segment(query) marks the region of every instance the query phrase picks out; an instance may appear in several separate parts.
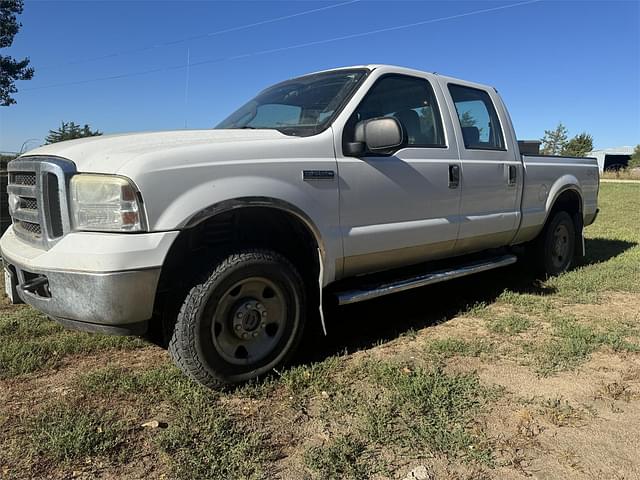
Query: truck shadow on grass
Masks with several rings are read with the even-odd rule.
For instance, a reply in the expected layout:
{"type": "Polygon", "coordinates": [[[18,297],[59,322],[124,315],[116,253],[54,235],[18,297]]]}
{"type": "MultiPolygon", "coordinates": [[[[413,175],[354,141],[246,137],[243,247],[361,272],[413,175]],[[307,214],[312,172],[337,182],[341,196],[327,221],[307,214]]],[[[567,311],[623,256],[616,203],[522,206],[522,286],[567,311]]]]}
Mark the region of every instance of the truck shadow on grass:
{"type": "MultiPolygon", "coordinates": [[[[388,342],[412,330],[417,330],[445,322],[479,304],[491,304],[505,291],[545,296],[556,293],[556,289],[541,282],[520,262],[512,266],[426,287],[399,293],[357,304],[338,307],[329,306],[324,312],[328,336],[323,335],[316,322],[308,326],[305,342],[298,359],[299,364],[320,361],[330,356],[365,349],[388,342]]],[[[609,261],[638,244],[632,242],[602,238],[586,239],[587,256],[580,262],[579,266],[595,265],[609,261]]]]}
{"type": "Polygon", "coordinates": [[[631,241],[603,238],[585,239],[586,256],[583,260],[580,265],[591,265],[608,261],[613,258],[638,245],[636,242],[629,242],[631,241]]]}

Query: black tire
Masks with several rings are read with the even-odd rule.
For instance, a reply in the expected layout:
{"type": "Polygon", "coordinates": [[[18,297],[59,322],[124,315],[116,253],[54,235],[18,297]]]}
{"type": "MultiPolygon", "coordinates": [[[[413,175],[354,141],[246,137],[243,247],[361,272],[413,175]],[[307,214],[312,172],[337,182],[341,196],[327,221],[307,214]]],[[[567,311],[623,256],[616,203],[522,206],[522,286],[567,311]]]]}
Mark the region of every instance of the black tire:
{"type": "Polygon", "coordinates": [[[214,388],[227,384],[240,383],[264,374],[285,364],[294,352],[303,334],[305,319],[305,292],[302,279],[294,266],[283,255],[267,250],[247,250],[229,255],[221,261],[190,290],[179,312],[174,330],[169,343],[169,352],[177,366],[189,376],[207,387],[214,388]]]}
{"type": "Polygon", "coordinates": [[[565,211],[555,211],[552,215],[537,240],[534,246],[534,267],[541,276],[545,277],[558,275],[570,269],[574,263],[575,259],[576,245],[576,232],[574,222],[570,214],[565,211]]]}

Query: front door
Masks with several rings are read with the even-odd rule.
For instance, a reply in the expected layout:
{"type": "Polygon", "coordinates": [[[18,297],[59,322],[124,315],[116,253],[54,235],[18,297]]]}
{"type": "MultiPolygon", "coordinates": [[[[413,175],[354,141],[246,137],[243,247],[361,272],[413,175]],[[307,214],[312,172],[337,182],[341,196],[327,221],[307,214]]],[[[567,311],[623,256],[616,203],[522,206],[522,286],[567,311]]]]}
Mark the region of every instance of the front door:
{"type": "Polygon", "coordinates": [[[450,180],[450,173],[459,173],[460,163],[449,116],[442,116],[439,106],[444,100],[438,86],[435,91],[428,79],[414,76],[392,74],[379,77],[344,126],[343,141],[352,141],[356,123],[370,118],[393,116],[402,124],[406,144],[392,155],[349,157],[338,154],[341,226],[344,248],[344,275],[349,276],[365,272],[377,271],[447,256],[453,251],[458,232],[458,220],[460,201],[460,186],[450,180]]]}

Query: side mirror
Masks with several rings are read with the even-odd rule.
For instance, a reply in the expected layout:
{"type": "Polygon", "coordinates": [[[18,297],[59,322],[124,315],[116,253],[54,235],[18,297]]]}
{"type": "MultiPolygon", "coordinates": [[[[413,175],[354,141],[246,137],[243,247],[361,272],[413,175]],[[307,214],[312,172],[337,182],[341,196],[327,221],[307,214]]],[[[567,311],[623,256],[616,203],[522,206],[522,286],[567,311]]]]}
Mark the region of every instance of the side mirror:
{"type": "Polygon", "coordinates": [[[355,127],[354,141],[350,142],[345,145],[346,155],[359,155],[368,152],[379,154],[391,154],[392,151],[403,144],[403,134],[400,122],[395,117],[380,117],[359,122],[355,127]]]}

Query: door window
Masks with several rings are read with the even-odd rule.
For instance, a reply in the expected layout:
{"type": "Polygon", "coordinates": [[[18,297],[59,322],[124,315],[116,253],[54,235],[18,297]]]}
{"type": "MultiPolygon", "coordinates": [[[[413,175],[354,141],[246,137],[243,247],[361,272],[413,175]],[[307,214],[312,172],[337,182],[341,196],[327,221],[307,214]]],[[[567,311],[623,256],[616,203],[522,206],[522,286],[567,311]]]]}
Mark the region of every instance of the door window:
{"type": "Polygon", "coordinates": [[[462,132],[466,149],[499,150],[504,150],[504,143],[499,120],[491,99],[486,91],[469,87],[450,84],[448,87],[456,109],[462,132]]]}
{"type": "Polygon", "coordinates": [[[416,147],[445,147],[444,135],[438,106],[431,86],[427,80],[414,77],[399,75],[389,75],[380,78],[371,88],[350,119],[347,128],[352,134],[356,124],[363,120],[380,117],[394,117],[401,123],[407,144],[416,147]]]}

